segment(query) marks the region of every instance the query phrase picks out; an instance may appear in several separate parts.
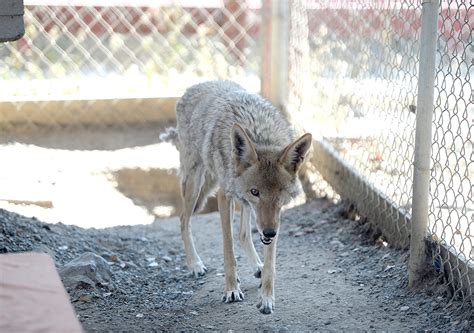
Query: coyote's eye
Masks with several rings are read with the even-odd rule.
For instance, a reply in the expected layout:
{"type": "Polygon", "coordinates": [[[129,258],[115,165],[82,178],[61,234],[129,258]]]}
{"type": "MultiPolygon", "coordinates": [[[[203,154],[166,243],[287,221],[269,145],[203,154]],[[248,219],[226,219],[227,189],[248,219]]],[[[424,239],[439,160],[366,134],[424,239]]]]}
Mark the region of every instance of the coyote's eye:
{"type": "Polygon", "coordinates": [[[258,189],[254,188],[251,188],[250,191],[250,193],[254,196],[258,197],[259,195],[259,193],[258,189]]]}

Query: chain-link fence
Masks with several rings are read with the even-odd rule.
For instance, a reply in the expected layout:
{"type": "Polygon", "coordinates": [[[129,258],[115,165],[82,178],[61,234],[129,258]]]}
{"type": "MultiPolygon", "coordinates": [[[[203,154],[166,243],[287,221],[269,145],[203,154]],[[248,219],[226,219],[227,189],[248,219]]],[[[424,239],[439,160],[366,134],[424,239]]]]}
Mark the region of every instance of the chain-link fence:
{"type": "MultiPolygon", "coordinates": [[[[299,23],[307,18],[307,41],[293,37],[301,50],[307,45],[309,60],[301,56],[296,61],[309,61],[308,70],[301,70],[298,84],[292,83],[290,76],[289,96],[296,95],[301,97],[301,111],[293,115],[310,130],[321,133],[323,139],[316,148],[315,165],[343,197],[351,199],[360,210],[391,244],[403,247],[409,246],[410,224],[412,209],[413,169],[420,44],[421,2],[403,1],[303,1],[307,11],[301,11],[301,3],[297,1],[289,9],[301,15],[291,15],[297,37],[302,35],[299,23]]],[[[469,83],[474,71],[474,48],[473,44],[474,6],[463,1],[442,1],[438,19],[437,58],[431,183],[430,190],[429,232],[433,245],[433,265],[453,293],[468,302],[471,298],[474,287],[474,215],[473,197],[474,159],[472,134],[474,125],[473,86],[469,83]]]]}
{"type": "Polygon", "coordinates": [[[35,99],[38,95],[52,99],[77,98],[98,99],[122,97],[167,96],[178,96],[185,88],[184,81],[188,84],[204,79],[231,78],[251,83],[254,89],[259,86],[259,56],[257,40],[260,16],[258,6],[248,1],[202,1],[183,7],[179,1],[106,1],[65,1],[36,0],[26,1],[25,16],[26,35],[20,41],[0,47],[0,77],[7,80],[0,81],[0,100],[9,100],[13,97],[35,99]]]}
{"type": "Polygon", "coordinates": [[[37,217],[49,222],[61,222],[95,227],[123,224],[149,223],[158,217],[179,213],[180,197],[176,172],[178,161],[176,150],[171,146],[159,142],[160,131],[174,122],[174,103],[187,87],[198,82],[213,79],[233,79],[254,92],[260,89],[260,58],[261,1],[207,0],[202,1],[170,0],[25,0],[25,36],[16,42],[0,44],[0,181],[0,207],[37,217]]]}
{"type": "Polygon", "coordinates": [[[433,238],[434,248],[434,264],[444,273],[445,281],[454,294],[460,294],[465,298],[473,297],[474,285],[474,275],[472,270],[474,266],[474,148],[474,86],[471,82],[474,72],[474,3],[450,0],[441,3],[438,25],[439,30],[435,87],[434,131],[431,156],[432,160],[430,198],[429,231],[433,238]],[[471,271],[465,268],[471,266],[471,271]]]}

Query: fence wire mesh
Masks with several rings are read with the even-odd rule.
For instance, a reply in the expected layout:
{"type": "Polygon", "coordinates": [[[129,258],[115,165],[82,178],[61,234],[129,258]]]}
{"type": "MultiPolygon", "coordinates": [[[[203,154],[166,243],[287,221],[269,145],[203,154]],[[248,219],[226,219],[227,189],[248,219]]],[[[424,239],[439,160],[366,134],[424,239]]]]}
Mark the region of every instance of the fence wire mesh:
{"type": "Polygon", "coordinates": [[[10,99],[14,96],[34,98],[39,95],[54,98],[74,97],[97,99],[133,96],[176,96],[183,92],[183,81],[189,84],[196,80],[221,78],[253,79],[255,88],[259,85],[259,63],[257,39],[260,18],[258,5],[251,6],[245,1],[228,1],[221,3],[214,1],[203,1],[193,7],[182,7],[178,1],[141,1],[142,7],[120,5],[120,1],[107,1],[105,6],[96,1],[96,6],[86,5],[87,1],[55,1],[53,5],[40,5],[46,1],[36,1],[39,5],[25,7],[25,37],[18,42],[5,44],[0,49],[0,77],[5,78],[0,84],[0,99],[10,99]]]}
{"type": "Polygon", "coordinates": [[[159,141],[160,131],[173,124],[175,100],[192,84],[211,79],[231,79],[243,84],[248,90],[258,91],[260,87],[260,48],[261,2],[233,0],[224,1],[114,0],[25,0],[25,36],[16,42],[0,44],[0,181],[0,207],[55,223],[59,221],[89,227],[149,223],[155,218],[178,214],[181,202],[176,171],[179,162],[175,148],[159,141]]]}
{"type": "Polygon", "coordinates": [[[473,297],[474,283],[474,274],[469,274],[464,265],[474,267],[474,203],[473,199],[474,167],[473,135],[474,131],[474,87],[471,82],[474,72],[474,47],[473,43],[474,11],[474,4],[461,1],[449,0],[441,3],[438,25],[439,30],[435,90],[435,103],[433,131],[431,186],[431,200],[429,222],[429,230],[433,238],[435,246],[434,264],[440,271],[446,271],[444,282],[448,285],[454,294],[459,294],[464,298],[473,297]],[[448,250],[444,254],[440,245],[444,245],[448,250]]]}
{"type": "MultiPolygon", "coordinates": [[[[407,246],[410,226],[416,112],[421,19],[421,2],[403,1],[305,1],[306,10],[302,11],[297,0],[290,10],[308,17],[307,32],[301,33],[301,24],[306,18],[292,15],[292,34],[309,36],[306,41],[296,37],[289,39],[298,44],[297,50],[308,48],[309,66],[299,72],[301,80],[297,85],[291,79],[291,69],[303,65],[290,63],[289,96],[296,96],[294,109],[303,106],[294,116],[310,130],[320,133],[329,150],[336,150],[335,166],[341,162],[350,169],[349,175],[354,175],[362,184],[358,193],[354,195],[355,188],[341,188],[347,193],[339,193],[344,197],[358,197],[358,202],[371,211],[371,215],[389,217],[391,223],[382,227],[387,237],[402,246],[407,246]]],[[[474,72],[473,42],[474,6],[463,1],[442,1],[438,25],[439,29],[435,95],[436,101],[432,155],[433,160],[429,233],[434,241],[433,263],[435,268],[443,273],[450,290],[465,301],[471,299],[474,280],[472,275],[474,264],[473,241],[474,223],[472,193],[474,162],[472,134],[474,121],[473,90],[470,80],[474,72]]],[[[376,218],[371,222],[380,227],[382,222],[376,218]]],[[[291,58],[304,63],[302,55],[291,58]]]]}
{"type": "MultiPolygon", "coordinates": [[[[388,195],[393,202],[401,211],[410,214],[413,167],[414,133],[417,77],[419,24],[421,10],[412,3],[395,3],[379,8],[380,3],[372,5],[368,2],[339,2],[339,5],[323,6],[313,3],[307,9],[309,34],[310,70],[307,76],[303,98],[303,110],[299,116],[303,124],[314,124],[316,132],[320,133],[374,186],[388,195]]],[[[405,222],[401,228],[407,229],[409,225],[405,222]]],[[[381,203],[373,202],[374,207],[381,203]]]]}

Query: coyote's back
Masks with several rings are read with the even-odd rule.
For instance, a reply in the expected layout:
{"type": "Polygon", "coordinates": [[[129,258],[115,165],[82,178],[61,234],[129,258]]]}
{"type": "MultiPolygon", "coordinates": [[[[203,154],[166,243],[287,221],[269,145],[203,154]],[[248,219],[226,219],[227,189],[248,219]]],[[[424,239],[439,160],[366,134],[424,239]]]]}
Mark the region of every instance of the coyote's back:
{"type": "Polygon", "coordinates": [[[178,102],[176,107],[177,119],[177,129],[180,143],[179,148],[181,153],[185,153],[218,174],[218,178],[227,177],[230,170],[231,142],[230,135],[232,127],[236,123],[246,130],[247,134],[256,145],[279,149],[290,143],[293,139],[293,131],[284,117],[270,103],[259,96],[248,92],[242,86],[230,81],[210,81],[190,87],[178,102]]]}

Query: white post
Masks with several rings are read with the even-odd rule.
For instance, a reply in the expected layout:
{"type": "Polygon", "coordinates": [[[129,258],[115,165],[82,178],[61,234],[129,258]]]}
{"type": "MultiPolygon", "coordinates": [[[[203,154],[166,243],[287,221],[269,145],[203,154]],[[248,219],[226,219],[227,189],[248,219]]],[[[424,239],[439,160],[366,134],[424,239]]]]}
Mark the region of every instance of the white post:
{"type": "Polygon", "coordinates": [[[262,95],[281,111],[286,112],[285,108],[288,96],[288,57],[289,35],[289,2],[277,0],[264,0],[262,8],[262,17],[263,21],[262,28],[262,60],[261,89],[262,95]]]}
{"type": "Polygon", "coordinates": [[[422,21],[420,41],[420,56],[419,69],[418,92],[416,115],[416,127],[412,207],[409,271],[409,287],[416,287],[426,268],[427,261],[425,245],[425,239],[427,230],[429,207],[429,191],[432,136],[432,124],[434,104],[435,59],[436,53],[438,11],[439,7],[439,0],[422,0],[422,21]]]}

